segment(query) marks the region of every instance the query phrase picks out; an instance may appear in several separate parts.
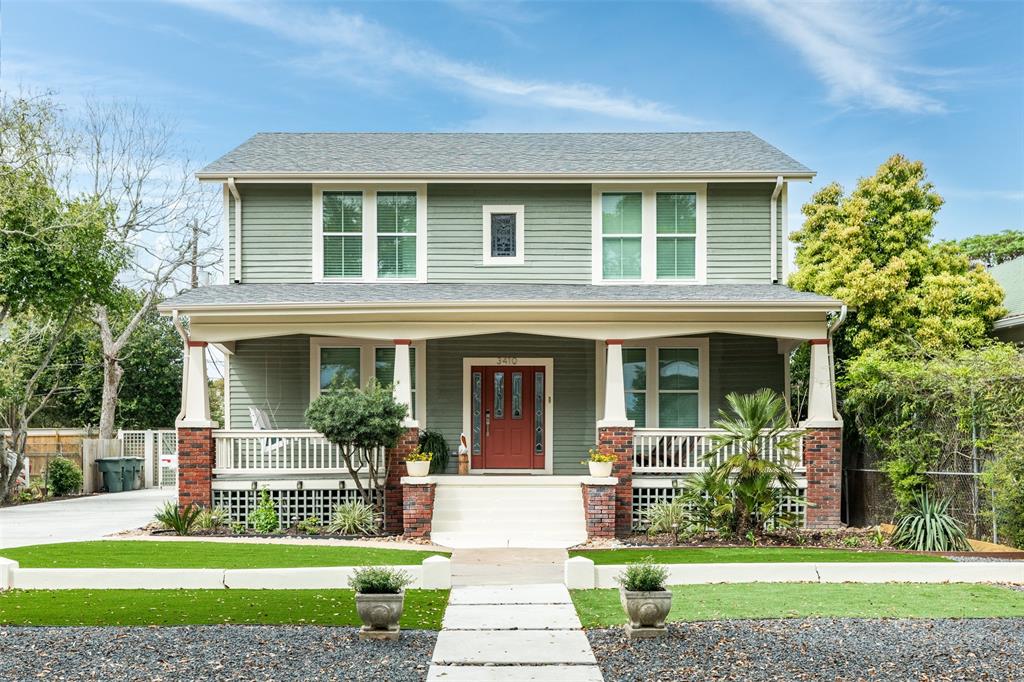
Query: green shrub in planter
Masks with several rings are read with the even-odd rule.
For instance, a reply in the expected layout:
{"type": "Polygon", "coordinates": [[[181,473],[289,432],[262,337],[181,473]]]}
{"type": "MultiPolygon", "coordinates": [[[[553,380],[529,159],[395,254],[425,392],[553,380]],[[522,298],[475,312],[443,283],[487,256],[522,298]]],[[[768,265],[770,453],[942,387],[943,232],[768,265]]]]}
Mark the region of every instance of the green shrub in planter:
{"type": "Polygon", "coordinates": [[[47,470],[47,487],[54,496],[63,496],[77,493],[81,490],[83,483],[83,475],[81,469],[72,461],[63,457],[59,457],[50,461],[47,470]]]}
{"type": "Polygon", "coordinates": [[[333,509],[331,519],[327,527],[328,532],[350,535],[376,534],[380,526],[380,516],[374,507],[361,501],[351,501],[336,505],[333,509]]]}
{"type": "Polygon", "coordinates": [[[273,501],[270,497],[268,492],[265,488],[262,492],[260,501],[256,509],[249,515],[248,520],[249,525],[256,531],[262,533],[274,533],[279,529],[280,525],[275,505],[273,501]]]}
{"type": "Polygon", "coordinates": [[[349,579],[349,586],[356,592],[362,594],[398,594],[414,580],[407,571],[386,567],[366,567],[355,570],[349,579]]]}
{"type": "Polygon", "coordinates": [[[897,517],[895,530],[891,538],[891,544],[896,548],[922,551],[970,551],[971,547],[963,527],[948,511],[949,499],[932,499],[926,491],[916,495],[908,507],[899,513],[897,517]]]}
{"type": "Polygon", "coordinates": [[[668,572],[665,567],[654,563],[653,557],[646,557],[640,561],[628,564],[624,572],[618,576],[617,580],[625,590],[633,592],[641,592],[660,591],[665,589],[665,584],[668,578],[668,572]]]}

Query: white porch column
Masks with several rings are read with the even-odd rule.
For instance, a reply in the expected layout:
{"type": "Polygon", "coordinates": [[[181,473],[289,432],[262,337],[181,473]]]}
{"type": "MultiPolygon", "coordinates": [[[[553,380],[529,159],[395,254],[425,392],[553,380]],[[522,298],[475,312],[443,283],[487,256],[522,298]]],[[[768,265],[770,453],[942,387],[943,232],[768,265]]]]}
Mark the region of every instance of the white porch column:
{"type": "Polygon", "coordinates": [[[834,398],[833,375],[831,364],[830,339],[826,338],[810,339],[810,372],[808,394],[808,417],[800,426],[807,427],[842,427],[842,421],[839,417],[834,398]]]}
{"type": "Polygon", "coordinates": [[[598,427],[634,427],[634,421],[627,419],[624,386],[624,376],[621,339],[607,339],[606,344],[606,358],[604,408],[604,418],[598,421],[598,427]]]}
{"type": "Polygon", "coordinates": [[[406,406],[408,411],[403,424],[406,428],[418,428],[418,423],[412,416],[412,380],[410,351],[411,339],[394,339],[395,349],[393,387],[395,400],[406,406]]]}
{"type": "Polygon", "coordinates": [[[184,375],[182,398],[182,410],[176,426],[191,428],[215,428],[219,425],[210,419],[210,414],[205,351],[208,343],[199,341],[188,341],[185,350],[184,375]]]}

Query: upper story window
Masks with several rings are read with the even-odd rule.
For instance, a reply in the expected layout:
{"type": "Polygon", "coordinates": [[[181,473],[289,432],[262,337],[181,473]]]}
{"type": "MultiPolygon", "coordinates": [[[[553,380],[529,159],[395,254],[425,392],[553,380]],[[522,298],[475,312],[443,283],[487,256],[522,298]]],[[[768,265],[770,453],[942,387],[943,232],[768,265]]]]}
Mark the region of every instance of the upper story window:
{"type": "Polygon", "coordinates": [[[414,188],[322,186],[314,185],[314,281],[350,280],[354,281],[401,280],[426,281],[426,194],[424,186],[414,188]]]}
{"type": "Polygon", "coordinates": [[[519,265],[525,263],[525,240],[524,205],[484,205],[483,210],[483,256],[482,260],[484,265],[519,265]]]}
{"type": "Polygon", "coordinates": [[[693,184],[684,186],[594,186],[593,217],[594,241],[593,279],[595,283],[705,283],[706,276],[706,186],[693,184]]]}

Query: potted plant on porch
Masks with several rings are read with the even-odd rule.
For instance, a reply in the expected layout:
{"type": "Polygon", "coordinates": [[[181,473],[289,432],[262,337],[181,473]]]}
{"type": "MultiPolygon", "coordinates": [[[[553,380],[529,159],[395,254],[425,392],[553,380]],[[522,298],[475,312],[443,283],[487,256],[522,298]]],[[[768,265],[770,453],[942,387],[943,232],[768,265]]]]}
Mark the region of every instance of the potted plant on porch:
{"type": "Polygon", "coordinates": [[[404,607],[405,587],[412,583],[412,578],[407,572],[387,567],[368,567],[355,570],[349,580],[349,585],[355,592],[356,610],[363,624],[359,634],[360,639],[398,639],[400,628],[399,623],[404,607]]]}
{"type": "Polygon", "coordinates": [[[671,609],[672,592],[666,588],[668,573],[666,567],[655,564],[650,556],[638,562],[628,564],[626,570],[616,578],[620,584],[620,599],[628,619],[625,629],[628,638],[649,638],[661,636],[667,632],[665,621],[671,609]]]}
{"type": "Polygon", "coordinates": [[[406,456],[406,464],[407,472],[410,477],[426,477],[429,473],[433,453],[423,451],[421,446],[418,446],[406,456]]]}
{"type": "Polygon", "coordinates": [[[599,447],[594,447],[589,450],[589,459],[586,461],[588,465],[590,476],[595,477],[606,478],[611,476],[613,465],[617,458],[614,454],[602,452],[599,447]]]}

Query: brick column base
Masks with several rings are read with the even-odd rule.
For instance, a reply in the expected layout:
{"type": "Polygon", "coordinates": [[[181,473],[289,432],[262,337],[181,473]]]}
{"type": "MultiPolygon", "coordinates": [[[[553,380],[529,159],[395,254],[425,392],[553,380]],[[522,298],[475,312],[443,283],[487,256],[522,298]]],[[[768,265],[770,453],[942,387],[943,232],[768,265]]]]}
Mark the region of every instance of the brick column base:
{"type": "Polygon", "coordinates": [[[842,464],[842,428],[808,428],[803,437],[803,451],[807,480],[806,499],[808,503],[806,510],[806,527],[816,529],[838,528],[842,526],[840,514],[841,504],[842,464]]]}
{"type": "Polygon", "coordinates": [[[178,503],[182,506],[194,504],[206,507],[212,506],[212,471],[215,460],[214,442],[211,428],[179,427],[177,431],[178,469],[178,503]]]}
{"type": "Polygon", "coordinates": [[[405,459],[418,445],[419,432],[418,428],[408,428],[403,433],[394,447],[387,450],[386,455],[388,459],[388,471],[385,485],[384,500],[384,531],[401,534],[404,528],[404,513],[402,477],[406,475],[405,459]]]}
{"type": "Polygon", "coordinates": [[[616,536],[616,501],[617,493],[615,485],[598,485],[583,483],[582,488],[586,526],[588,538],[611,538],[616,536]]]}
{"type": "Polygon", "coordinates": [[[403,487],[403,534],[408,537],[428,537],[431,532],[435,487],[434,483],[410,484],[406,483],[403,487]]]}
{"type": "Polygon", "coordinates": [[[633,492],[632,488],[633,468],[633,427],[599,427],[598,432],[598,447],[603,452],[616,455],[616,460],[613,464],[612,476],[619,478],[616,487],[615,531],[618,536],[627,535],[632,532],[632,516],[633,492]]]}

